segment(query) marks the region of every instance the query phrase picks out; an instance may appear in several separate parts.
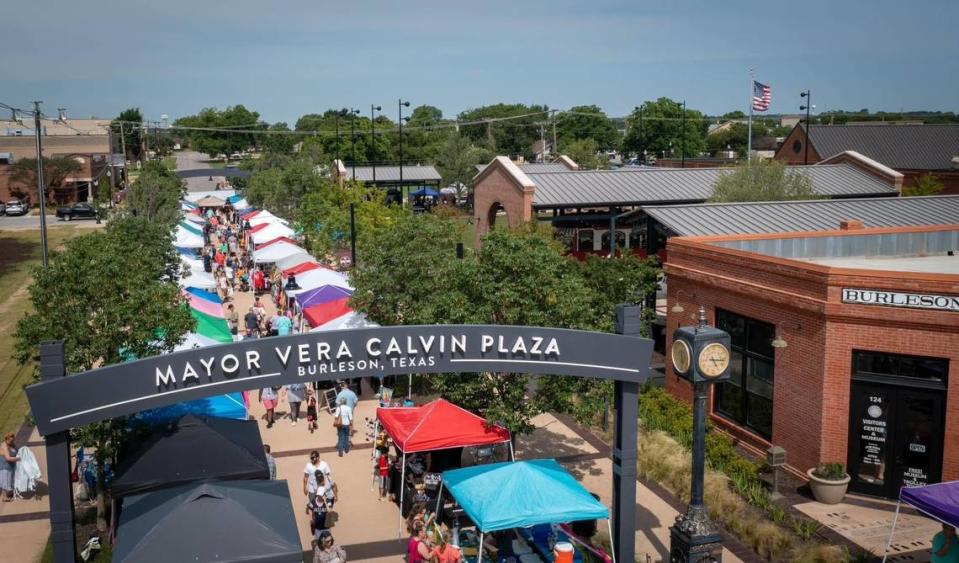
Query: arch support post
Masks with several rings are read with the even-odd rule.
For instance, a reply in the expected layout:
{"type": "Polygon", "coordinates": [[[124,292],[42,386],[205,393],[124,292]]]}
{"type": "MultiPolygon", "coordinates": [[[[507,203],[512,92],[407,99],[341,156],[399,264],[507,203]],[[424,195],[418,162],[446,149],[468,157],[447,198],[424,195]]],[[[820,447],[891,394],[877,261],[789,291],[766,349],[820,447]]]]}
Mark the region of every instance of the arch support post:
{"type": "MultiPolygon", "coordinates": [[[[612,456],[613,478],[612,514],[613,534],[612,542],[617,562],[633,561],[635,548],[637,468],[638,404],[639,382],[616,380],[614,386],[615,424],[612,456]]],[[[621,304],[616,306],[616,333],[639,338],[640,334],[641,307],[633,305],[621,304]]]]}
{"type": "MultiPolygon", "coordinates": [[[[76,559],[73,497],[71,487],[71,480],[69,430],[63,430],[49,434],[45,437],[50,511],[51,539],[54,563],[74,563],[76,559]]],[[[61,378],[66,375],[64,341],[48,341],[40,343],[40,374],[43,381],[61,378]]]]}

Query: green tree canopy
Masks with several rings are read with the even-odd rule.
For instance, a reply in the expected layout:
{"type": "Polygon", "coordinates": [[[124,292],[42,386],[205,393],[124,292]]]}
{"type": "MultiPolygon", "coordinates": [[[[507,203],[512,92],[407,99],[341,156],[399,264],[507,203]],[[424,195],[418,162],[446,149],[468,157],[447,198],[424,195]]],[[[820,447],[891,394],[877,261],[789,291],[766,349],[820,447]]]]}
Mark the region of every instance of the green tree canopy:
{"type": "Polygon", "coordinates": [[[290,160],[280,166],[257,170],[249,177],[244,195],[251,205],[270,209],[279,216],[289,219],[295,219],[306,194],[321,189],[329,183],[328,175],[317,169],[317,164],[311,159],[304,156],[290,160]]]}
{"type": "Polygon", "coordinates": [[[590,138],[573,141],[565,145],[562,152],[569,157],[579,165],[581,169],[607,169],[609,166],[609,160],[604,150],[602,152],[596,141],[590,138]]]}
{"type": "Polygon", "coordinates": [[[596,105],[574,106],[567,111],[558,113],[555,117],[556,121],[557,141],[559,146],[558,153],[569,154],[570,150],[567,146],[576,141],[592,140],[599,149],[607,150],[617,148],[620,143],[620,136],[612,120],[596,105]]]}
{"type": "Polygon", "coordinates": [[[491,151],[483,147],[479,147],[471,143],[467,137],[454,132],[448,136],[446,140],[440,147],[435,159],[437,169],[446,185],[462,184],[464,186],[470,186],[476,173],[475,165],[488,162],[495,156],[491,151]]]}
{"type": "Polygon", "coordinates": [[[181,218],[180,201],[186,190],[185,183],[164,165],[160,162],[152,161],[145,164],[140,174],[130,188],[124,201],[122,212],[144,220],[165,226],[168,230],[173,228],[181,218]]]}
{"type": "Polygon", "coordinates": [[[803,200],[822,199],[820,195],[813,190],[811,178],[805,173],[795,170],[788,170],[781,161],[770,160],[763,162],[754,162],[742,165],[721,174],[715,185],[713,194],[708,201],[721,203],[734,202],[803,200]]]}
{"type": "Polygon", "coordinates": [[[257,146],[259,140],[256,134],[245,131],[266,129],[266,125],[259,122],[260,113],[249,110],[242,105],[235,105],[222,110],[214,108],[204,108],[197,114],[179,118],[174,123],[175,127],[218,128],[223,130],[218,131],[196,130],[185,130],[183,134],[191,147],[212,157],[222,153],[228,155],[235,152],[241,152],[252,146],[257,146]]]}
{"type": "Polygon", "coordinates": [[[938,195],[943,190],[944,186],[934,174],[928,173],[918,177],[913,185],[907,186],[902,189],[902,196],[921,196],[938,195]]]}
{"type": "Polygon", "coordinates": [[[458,115],[458,121],[474,121],[519,116],[525,116],[514,119],[483,124],[461,126],[459,131],[473,142],[491,150],[497,154],[513,156],[524,156],[527,160],[534,157],[532,146],[535,141],[540,138],[540,126],[547,121],[549,108],[545,105],[505,104],[501,103],[467,110],[458,115]]]}
{"type": "MultiPolygon", "coordinates": [[[[24,158],[16,161],[11,168],[9,180],[13,195],[23,198],[31,202],[39,202],[39,196],[37,190],[37,158],[24,158]]],[[[83,166],[72,156],[53,156],[51,157],[43,157],[43,174],[46,190],[47,202],[53,202],[53,193],[49,188],[62,186],[67,177],[80,172],[83,166]]]]}
{"type": "Polygon", "coordinates": [[[644,102],[640,108],[633,111],[627,119],[627,133],[623,142],[623,152],[642,155],[645,150],[649,156],[658,158],[681,157],[685,137],[685,157],[690,158],[697,156],[705,150],[705,134],[708,125],[700,111],[687,108],[685,118],[685,133],[683,129],[683,107],[681,102],[662,97],[655,101],[644,102]]]}
{"type": "Polygon", "coordinates": [[[118,135],[122,132],[122,136],[121,146],[126,145],[126,159],[134,160],[142,158],[142,130],[138,127],[144,120],[143,116],[139,108],[128,108],[120,113],[110,125],[118,135]]]}

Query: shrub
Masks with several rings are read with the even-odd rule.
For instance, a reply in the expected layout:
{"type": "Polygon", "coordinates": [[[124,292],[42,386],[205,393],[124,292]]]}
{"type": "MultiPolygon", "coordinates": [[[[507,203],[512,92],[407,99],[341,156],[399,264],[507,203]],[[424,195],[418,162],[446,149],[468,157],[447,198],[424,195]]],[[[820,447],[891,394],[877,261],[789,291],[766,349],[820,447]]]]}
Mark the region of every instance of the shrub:
{"type": "Polygon", "coordinates": [[[812,472],[812,475],[820,479],[832,481],[841,481],[847,476],[843,464],[835,462],[818,465],[812,472]]]}

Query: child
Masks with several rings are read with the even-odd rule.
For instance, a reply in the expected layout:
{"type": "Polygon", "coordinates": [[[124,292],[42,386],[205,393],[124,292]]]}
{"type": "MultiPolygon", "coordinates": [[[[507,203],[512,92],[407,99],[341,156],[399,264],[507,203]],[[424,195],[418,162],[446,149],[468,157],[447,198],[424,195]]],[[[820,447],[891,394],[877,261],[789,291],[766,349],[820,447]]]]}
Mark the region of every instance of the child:
{"type": "Polygon", "coordinates": [[[378,475],[378,481],[380,492],[379,500],[385,500],[387,495],[388,487],[388,481],[389,462],[386,450],[381,450],[377,461],[378,475]]]}
{"type": "Polygon", "coordinates": [[[308,387],[306,392],[307,396],[307,415],[308,429],[312,434],[317,427],[317,401],[313,389],[308,387]]]}

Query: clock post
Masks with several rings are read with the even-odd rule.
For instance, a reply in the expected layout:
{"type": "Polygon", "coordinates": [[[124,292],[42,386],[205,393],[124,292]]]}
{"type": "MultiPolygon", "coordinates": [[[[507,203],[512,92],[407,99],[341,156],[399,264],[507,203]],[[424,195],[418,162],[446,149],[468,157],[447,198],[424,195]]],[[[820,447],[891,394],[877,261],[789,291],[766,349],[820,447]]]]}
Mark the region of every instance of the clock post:
{"type": "Polygon", "coordinates": [[[705,440],[706,424],[706,402],[710,385],[716,382],[729,379],[730,337],[726,332],[707,325],[704,307],[699,307],[699,326],[681,327],[674,332],[671,353],[673,367],[677,374],[694,385],[691,498],[685,514],[681,514],[670,529],[670,563],[719,563],[722,559],[722,540],[715,525],[710,519],[704,503],[705,440]]]}

